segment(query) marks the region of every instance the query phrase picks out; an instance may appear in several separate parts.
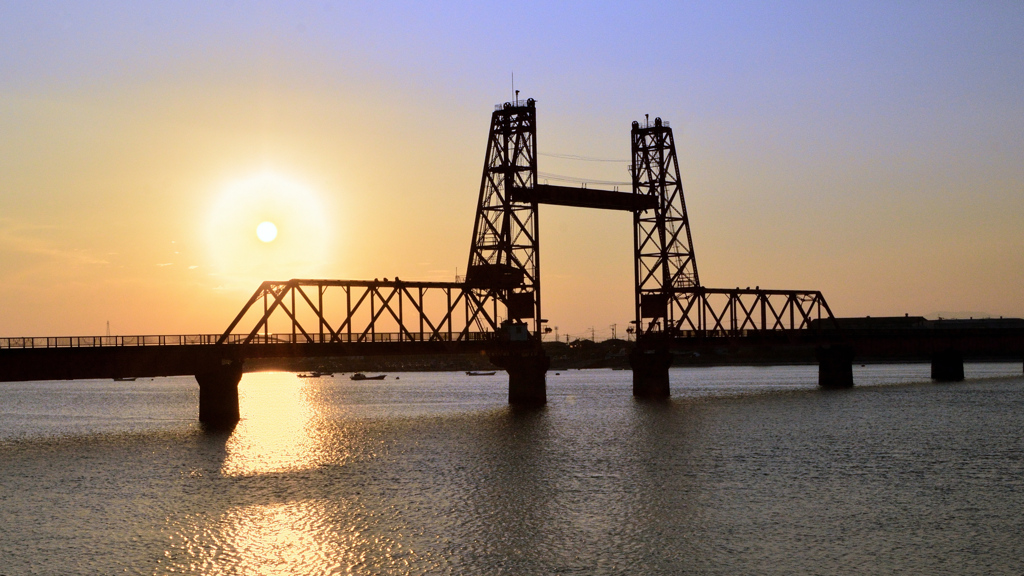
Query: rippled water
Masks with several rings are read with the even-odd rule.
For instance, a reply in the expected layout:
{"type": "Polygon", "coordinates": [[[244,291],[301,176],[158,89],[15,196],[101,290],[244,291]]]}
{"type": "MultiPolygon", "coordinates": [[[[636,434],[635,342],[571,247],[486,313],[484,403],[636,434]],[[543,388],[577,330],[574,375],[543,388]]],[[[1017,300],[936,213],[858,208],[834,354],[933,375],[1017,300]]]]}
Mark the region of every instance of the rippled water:
{"type": "Polygon", "coordinates": [[[967,365],[967,383],[930,384],[927,365],[855,367],[855,390],[818,391],[815,367],[672,369],[672,401],[642,404],[631,399],[629,371],[596,370],[549,373],[549,405],[541,410],[517,411],[505,406],[506,379],[447,373],[399,373],[384,381],[352,382],[342,376],[305,381],[284,373],[247,374],[240,385],[242,421],[231,434],[204,434],[196,423],[198,389],[191,377],[119,382],[0,383],[0,574],[194,573],[205,574],[863,574],[1021,574],[1024,570],[1024,377],[1018,364],[967,365]]]}

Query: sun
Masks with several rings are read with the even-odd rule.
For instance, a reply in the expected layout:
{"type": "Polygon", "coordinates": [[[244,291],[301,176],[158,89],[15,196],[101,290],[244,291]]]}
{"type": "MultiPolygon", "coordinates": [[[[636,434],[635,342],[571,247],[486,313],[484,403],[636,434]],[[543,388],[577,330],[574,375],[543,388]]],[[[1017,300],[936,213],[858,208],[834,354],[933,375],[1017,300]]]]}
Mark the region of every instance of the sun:
{"type": "Polygon", "coordinates": [[[266,243],[272,242],[277,237],[278,231],[276,225],[272,222],[268,221],[264,221],[257,226],[256,231],[257,237],[262,241],[266,243]]]}
{"type": "Polygon", "coordinates": [[[212,195],[205,224],[210,276],[216,276],[221,286],[250,289],[261,281],[321,276],[331,263],[335,241],[334,231],[342,227],[334,220],[338,213],[333,207],[334,196],[306,185],[294,177],[271,171],[265,171],[222,184],[212,195]]]}

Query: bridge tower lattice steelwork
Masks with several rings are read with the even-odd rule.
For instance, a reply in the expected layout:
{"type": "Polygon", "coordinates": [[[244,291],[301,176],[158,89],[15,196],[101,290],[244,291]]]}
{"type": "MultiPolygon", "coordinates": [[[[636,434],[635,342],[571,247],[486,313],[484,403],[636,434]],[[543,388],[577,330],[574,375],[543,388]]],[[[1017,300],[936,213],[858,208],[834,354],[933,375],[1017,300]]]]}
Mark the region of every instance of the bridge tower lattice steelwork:
{"type": "Polygon", "coordinates": [[[638,334],[677,330],[691,305],[692,292],[679,290],[698,288],[700,284],[672,130],[660,117],[652,123],[633,122],[631,131],[632,183],[634,194],[645,195],[657,199],[654,210],[634,211],[635,312],[638,334]]]}
{"type": "Polygon", "coordinates": [[[524,101],[507,102],[499,106],[492,114],[477,210],[465,281],[467,286],[477,292],[481,300],[496,298],[505,304],[509,321],[533,320],[532,334],[539,335],[541,328],[539,237],[538,206],[537,201],[525,201],[516,198],[513,190],[532,189],[537,181],[536,128],[536,103],[532,98],[524,101]]]}

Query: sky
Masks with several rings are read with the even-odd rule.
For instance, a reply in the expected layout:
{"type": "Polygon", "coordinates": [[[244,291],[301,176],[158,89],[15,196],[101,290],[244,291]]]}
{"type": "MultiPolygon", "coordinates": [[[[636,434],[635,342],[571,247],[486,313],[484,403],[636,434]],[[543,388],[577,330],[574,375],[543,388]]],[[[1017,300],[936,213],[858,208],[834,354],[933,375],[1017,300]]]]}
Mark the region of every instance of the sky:
{"type": "MultiPolygon", "coordinates": [[[[537,100],[540,172],[626,182],[631,121],[659,115],[673,125],[700,278],[705,286],[821,290],[836,315],[1024,316],[1024,4],[1017,2],[647,2],[643,3],[475,2],[0,2],[0,336],[85,335],[118,334],[220,333],[262,281],[307,278],[452,280],[466,265],[491,110],[517,90],[537,100]],[[256,238],[256,224],[275,221],[279,236],[269,244],[256,238]],[[575,161],[548,154],[583,156],[611,161],[575,161]]],[[[543,205],[540,209],[543,314],[563,335],[609,337],[614,323],[621,337],[632,316],[632,235],[630,215],[543,205]]]]}

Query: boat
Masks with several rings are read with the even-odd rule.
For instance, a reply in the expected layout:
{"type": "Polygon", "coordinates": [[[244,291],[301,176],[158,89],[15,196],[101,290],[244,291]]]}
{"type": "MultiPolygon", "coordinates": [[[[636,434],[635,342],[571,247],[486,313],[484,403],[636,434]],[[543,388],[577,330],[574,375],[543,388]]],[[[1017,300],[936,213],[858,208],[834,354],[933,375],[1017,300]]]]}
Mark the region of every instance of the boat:
{"type": "Polygon", "coordinates": [[[113,380],[119,382],[131,382],[136,381],[137,377],[114,377],[113,380]]]}
{"type": "Polygon", "coordinates": [[[472,376],[488,376],[495,375],[497,371],[467,371],[465,375],[472,376]]]}
{"type": "Polygon", "coordinates": [[[374,376],[367,376],[362,373],[356,373],[349,377],[352,381],[375,380],[384,380],[387,376],[383,374],[374,376]]]}
{"type": "Polygon", "coordinates": [[[307,373],[301,373],[297,374],[297,377],[306,379],[319,378],[323,376],[333,376],[333,373],[329,372],[312,371],[307,373]]]}

